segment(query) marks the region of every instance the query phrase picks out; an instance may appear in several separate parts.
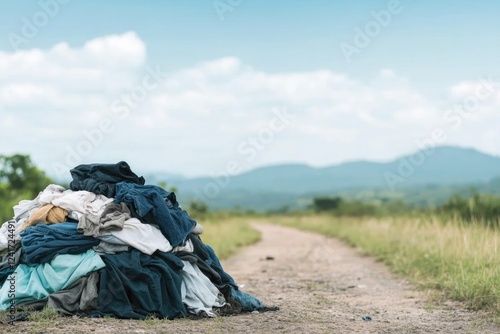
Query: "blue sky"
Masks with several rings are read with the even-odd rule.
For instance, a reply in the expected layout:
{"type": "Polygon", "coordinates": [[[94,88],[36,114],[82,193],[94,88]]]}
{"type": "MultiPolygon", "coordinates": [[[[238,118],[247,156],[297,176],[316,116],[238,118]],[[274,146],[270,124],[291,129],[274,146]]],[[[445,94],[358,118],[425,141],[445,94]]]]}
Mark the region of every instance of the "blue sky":
{"type": "Polygon", "coordinates": [[[180,1],[45,1],[3,1],[0,5],[0,74],[0,112],[4,120],[0,126],[1,153],[23,152],[31,154],[36,162],[53,174],[76,162],[127,160],[140,170],[160,170],[193,176],[215,174],[225,169],[228,161],[239,160],[243,170],[270,164],[296,162],[320,166],[358,159],[385,160],[414,151],[439,128],[446,133],[446,139],[438,143],[471,147],[496,155],[500,154],[498,127],[500,99],[500,88],[480,81],[500,82],[500,20],[500,3],[496,1],[266,1],[262,0],[180,1]],[[121,119],[111,105],[120,105],[123,94],[130,94],[149,75],[147,68],[161,68],[165,79],[121,119]],[[295,116],[285,129],[268,134],[269,124],[280,108],[295,116]],[[366,46],[356,45],[356,34],[371,25],[375,30],[366,46]],[[41,20],[34,36],[23,36],[24,18],[36,26],[36,19],[41,20]],[[340,46],[347,44],[359,49],[348,61],[340,46]],[[102,120],[111,120],[113,130],[97,136],[102,120]],[[95,143],[85,146],[86,135],[82,132],[96,134],[95,143]],[[373,16],[391,13],[383,26],[373,16]],[[25,39],[14,48],[12,42],[14,34],[25,39]],[[460,114],[449,110],[458,105],[469,110],[460,114]],[[56,14],[44,21],[45,8],[50,8],[56,14]],[[18,125],[25,127],[29,134],[13,130],[18,125]]]}

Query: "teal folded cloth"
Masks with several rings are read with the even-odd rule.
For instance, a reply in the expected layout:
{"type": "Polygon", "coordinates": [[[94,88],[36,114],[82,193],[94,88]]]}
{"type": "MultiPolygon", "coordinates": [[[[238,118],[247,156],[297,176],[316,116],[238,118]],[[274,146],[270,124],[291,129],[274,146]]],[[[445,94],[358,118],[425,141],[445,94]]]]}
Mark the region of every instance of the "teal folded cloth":
{"type": "Polygon", "coordinates": [[[52,261],[47,263],[35,265],[22,264],[18,265],[13,274],[8,276],[6,280],[0,289],[0,310],[6,310],[11,304],[12,298],[17,303],[46,298],[52,293],[59,291],[68,287],[82,277],[91,272],[105,267],[104,263],[94,250],[88,250],[87,252],[75,255],[64,254],[54,257],[52,261]],[[14,290],[11,286],[15,286],[14,290]],[[14,293],[15,297],[12,297],[14,293]]]}

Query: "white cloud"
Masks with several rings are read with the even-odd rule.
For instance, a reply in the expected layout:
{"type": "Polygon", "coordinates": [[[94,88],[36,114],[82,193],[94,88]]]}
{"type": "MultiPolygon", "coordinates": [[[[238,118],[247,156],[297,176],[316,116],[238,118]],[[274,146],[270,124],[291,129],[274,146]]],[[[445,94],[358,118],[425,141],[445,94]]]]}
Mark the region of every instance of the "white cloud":
{"type": "Polygon", "coordinates": [[[10,53],[0,51],[0,83],[2,95],[2,101],[20,104],[36,102],[50,98],[61,106],[73,107],[79,103],[84,104],[87,99],[87,93],[100,94],[115,93],[134,82],[136,75],[133,71],[142,68],[146,58],[145,45],[135,33],[130,32],[122,35],[115,35],[98,38],[89,41],[81,48],[71,48],[67,43],[62,42],[47,50],[35,49],[10,53]],[[7,101],[3,98],[5,94],[9,95],[7,101]]]}
{"type": "MultiPolygon", "coordinates": [[[[222,169],[229,160],[240,160],[245,169],[268,163],[296,161],[317,165],[324,165],[352,159],[387,159],[416,149],[415,139],[426,137],[434,127],[446,125],[443,116],[445,111],[477,87],[476,82],[461,82],[449,89],[449,98],[441,101],[432,101],[412,87],[408,79],[401,77],[391,69],[384,69],[370,82],[362,82],[352,77],[327,70],[287,73],[269,73],[253,68],[236,57],[228,57],[202,63],[170,73],[160,87],[148,91],[145,100],[130,110],[129,116],[121,118],[112,112],[111,104],[141,84],[147,74],[146,45],[133,31],[124,34],[100,37],[87,42],[81,47],[74,47],[62,42],[47,50],[35,49],[10,53],[0,51],[0,111],[2,119],[0,126],[3,153],[29,152],[43,168],[50,170],[54,162],[76,161],[72,155],[83,141],[94,139],[90,152],[82,157],[82,162],[127,160],[138,169],[152,169],[194,174],[208,174],[222,169]],[[239,144],[258,133],[268,125],[275,107],[286,107],[296,118],[283,132],[275,134],[274,139],[254,160],[248,162],[238,152],[239,144]],[[99,137],[96,132],[104,118],[112,119],[113,130],[99,137]]],[[[483,102],[481,117],[474,120],[474,129],[481,128],[490,135],[477,139],[467,131],[468,121],[463,121],[461,136],[450,144],[469,141],[469,146],[476,146],[490,151],[499,147],[491,144],[499,104],[500,93],[496,92],[483,102]]]]}

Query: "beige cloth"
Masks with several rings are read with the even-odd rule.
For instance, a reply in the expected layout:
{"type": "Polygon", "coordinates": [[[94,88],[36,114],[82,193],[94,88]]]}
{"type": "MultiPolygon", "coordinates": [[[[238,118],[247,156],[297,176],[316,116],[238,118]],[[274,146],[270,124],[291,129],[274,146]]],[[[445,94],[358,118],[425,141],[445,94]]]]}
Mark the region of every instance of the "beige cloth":
{"type": "Polygon", "coordinates": [[[55,206],[52,204],[47,204],[32,212],[28,220],[23,224],[22,229],[23,230],[30,226],[36,225],[39,222],[43,222],[47,224],[53,224],[63,222],[65,222],[68,214],[68,211],[59,207],[55,206]]]}

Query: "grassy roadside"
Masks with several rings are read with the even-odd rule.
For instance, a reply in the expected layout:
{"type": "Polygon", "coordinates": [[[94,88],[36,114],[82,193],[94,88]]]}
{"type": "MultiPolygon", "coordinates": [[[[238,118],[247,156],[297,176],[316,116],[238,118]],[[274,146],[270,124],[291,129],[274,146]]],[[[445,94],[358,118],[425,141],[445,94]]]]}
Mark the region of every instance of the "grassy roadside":
{"type": "Polygon", "coordinates": [[[219,258],[226,259],[235,253],[239,248],[258,242],[261,237],[259,232],[251,228],[247,218],[239,217],[223,214],[218,214],[214,215],[208,215],[202,219],[197,220],[204,228],[201,238],[205,244],[210,245],[214,250],[219,258]]]}
{"type": "Polygon", "coordinates": [[[277,216],[270,219],[273,223],[321,233],[325,235],[337,237],[360,249],[365,254],[373,256],[387,264],[393,271],[406,277],[418,287],[440,290],[445,297],[464,302],[469,309],[492,311],[496,320],[500,319],[500,230],[489,229],[482,224],[468,224],[458,221],[441,222],[436,219],[396,218],[373,219],[369,218],[341,218],[325,215],[319,216],[277,216]]]}

